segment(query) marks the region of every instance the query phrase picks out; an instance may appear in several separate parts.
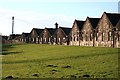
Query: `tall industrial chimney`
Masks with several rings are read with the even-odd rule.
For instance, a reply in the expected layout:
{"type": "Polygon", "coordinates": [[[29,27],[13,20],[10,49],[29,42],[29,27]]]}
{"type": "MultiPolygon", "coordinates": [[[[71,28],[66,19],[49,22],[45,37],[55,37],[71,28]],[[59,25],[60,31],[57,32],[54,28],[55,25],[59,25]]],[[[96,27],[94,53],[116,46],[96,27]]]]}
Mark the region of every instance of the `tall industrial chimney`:
{"type": "Polygon", "coordinates": [[[14,15],[12,18],[12,34],[14,34],[14,15]]]}

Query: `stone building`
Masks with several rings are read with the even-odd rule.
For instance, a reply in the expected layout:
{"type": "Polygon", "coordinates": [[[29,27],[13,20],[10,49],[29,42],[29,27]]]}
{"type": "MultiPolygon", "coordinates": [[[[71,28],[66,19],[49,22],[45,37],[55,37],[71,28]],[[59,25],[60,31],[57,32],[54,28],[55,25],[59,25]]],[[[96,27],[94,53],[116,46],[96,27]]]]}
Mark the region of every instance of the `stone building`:
{"type": "Polygon", "coordinates": [[[8,41],[10,43],[19,43],[21,38],[21,34],[11,34],[10,36],[9,34],[8,41]]]}
{"type": "Polygon", "coordinates": [[[82,28],[82,35],[81,46],[94,46],[94,35],[96,27],[100,19],[101,18],[91,18],[87,17],[85,22],[84,23],[83,27],[82,28]]]}
{"type": "Polygon", "coordinates": [[[77,20],[75,19],[73,24],[72,27],[73,28],[63,27],[59,27],[58,29],[58,25],[57,21],[55,24],[55,28],[47,28],[43,29],[33,28],[30,33],[22,33],[22,35],[15,34],[11,34],[8,38],[9,42],[18,42],[20,41],[24,43],[32,43],[47,44],[51,44],[68,45],[72,45],[87,46],[104,47],[111,47],[120,48],[120,13],[108,13],[104,12],[101,17],[102,18],[91,18],[87,17],[85,21],[77,20]]]}
{"type": "Polygon", "coordinates": [[[69,45],[70,40],[69,39],[69,34],[71,30],[71,28],[65,27],[60,27],[55,31],[54,38],[54,44],[65,45],[69,45]]]}
{"type": "Polygon", "coordinates": [[[20,42],[25,43],[29,43],[30,41],[30,33],[25,33],[23,32],[21,36],[20,42]]]}
{"type": "Polygon", "coordinates": [[[56,30],[56,28],[45,28],[44,31],[43,31],[41,36],[42,44],[53,44],[53,36],[56,30]]]}
{"type": "Polygon", "coordinates": [[[29,41],[32,43],[41,43],[41,42],[40,38],[42,33],[44,29],[34,28],[33,28],[30,33],[30,36],[29,41]]]}
{"type": "Polygon", "coordinates": [[[82,39],[81,32],[82,26],[83,28],[84,21],[76,20],[75,20],[72,26],[72,28],[70,34],[70,45],[79,45],[80,47],[81,43],[80,40],[82,39]]]}
{"type": "Polygon", "coordinates": [[[95,46],[100,47],[120,47],[120,39],[119,41],[120,37],[120,14],[116,13],[108,13],[104,12],[96,28],[96,33],[95,42],[95,46]]]}

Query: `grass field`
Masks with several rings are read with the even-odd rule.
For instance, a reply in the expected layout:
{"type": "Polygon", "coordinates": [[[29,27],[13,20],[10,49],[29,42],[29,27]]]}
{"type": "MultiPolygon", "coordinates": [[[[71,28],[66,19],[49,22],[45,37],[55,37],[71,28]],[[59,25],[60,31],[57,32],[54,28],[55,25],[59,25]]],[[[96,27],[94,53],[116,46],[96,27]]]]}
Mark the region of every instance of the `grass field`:
{"type": "Polygon", "coordinates": [[[21,44],[17,45],[13,44],[15,45],[3,45],[3,54],[2,59],[3,63],[2,67],[3,69],[2,74],[3,78],[7,77],[8,76],[12,76],[15,78],[73,78],[81,78],[85,77],[96,78],[117,78],[118,76],[118,49],[116,48],[106,48],[88,47],[70,46],[51,45],[29,44],[21,44]]]}

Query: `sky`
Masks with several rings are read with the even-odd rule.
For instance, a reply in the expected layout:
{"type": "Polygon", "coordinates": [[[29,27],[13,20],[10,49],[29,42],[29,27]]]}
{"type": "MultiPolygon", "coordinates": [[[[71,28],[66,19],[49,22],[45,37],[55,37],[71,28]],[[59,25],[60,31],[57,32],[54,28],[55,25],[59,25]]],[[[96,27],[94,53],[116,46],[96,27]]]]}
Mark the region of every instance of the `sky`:
{"type": "Polygon", "coordinates": [[[14,34],[22,34],[22,32],[27,32],[29,33],[32,29],[33,28],[39,28],[43,29],[46,27],[51,28],[55,28],[55,25],[54,25],[56,22],[60,25],[58,26],[66,27],[70,27],[72,28],[73,23],[75,19],[80,20],[85,20],[87,16],[89,17],[100,18],[102,15],[104,11],[110,13],[117,13],[118,11],[118,0],[114,0],[114,2],[111,0],[91,0],[91,1],[86,0],[82,1],[78,0],[1,0],[0,3],[0,34],[5,35],[10,35],[12,32],[12,16],[14,16],[14,34]]]}

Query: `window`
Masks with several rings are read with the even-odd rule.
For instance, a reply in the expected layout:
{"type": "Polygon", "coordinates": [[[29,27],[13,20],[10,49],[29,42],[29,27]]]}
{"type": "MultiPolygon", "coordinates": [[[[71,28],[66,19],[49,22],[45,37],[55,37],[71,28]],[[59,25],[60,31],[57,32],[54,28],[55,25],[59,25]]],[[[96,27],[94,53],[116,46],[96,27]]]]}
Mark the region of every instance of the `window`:
{"type": "Polygon", "coordinates": [[[110,41],[110,32],[108,32],[108,41],[110,41]]]}
{"type": "Polygon", "coordinates": [[[118,33],[118,41],[120,41],[120,35],[118,33]]]}
{"type": "Polygon", "coordinates": [[[22,41],[23,43],[23,38],[22,41]]]}
{"type": "Polygon", "coordinates": [[[72,37],[70,37],[70,41],[72,41],[72,37]]]}
{"type": "Polygon", "coordinates": [[[77,41],[79,41],[79,34],[77,37],[77,41]]]}
{"type": "Polygon", "coordinates": [[[111,32],[108,32],[108,41],[112,40],[111,39],[111,32]]]}
{"type": "Polygon", "coordinates": [[[63,40],[65,40],[65,37],[63,37],[63,40]]]}
{"type": "Polygon", "coordinates": [[[85,36],[86,40],[87,42],[87,36],[85,36]]]}
{"type": "Polygon", "coordinates": [[[42,43],[42,39],[41,37],[41,41],[42,43]]]}
{"type": "Polygon", "coordinates": [[[92,41],[92,36],[93,36],[91,32],[90,37],[90,41],[92,41]]]}
{"type": "Polygon", "coordinates": [[[49,41],[50,43],[50,39],[49,37],[49,41]]]}
{"type": "Polygon", "coordinates": [[[98,32],[99,33],[98,29],[95,33],[96,41],[98,41],[98,34],[99,36],[98,32]]]}
{"type": "Polygon", "coordinates": [[[73,41],[75,41],[75,37],[73,37],[73,41]]]}
{"type": "Polygon", "coordinates": [[[102,33],[102,41],[104,41],[104,33],[102,33]]]}
{"type": "Polygon", "coordinates": [[[33,37],[33,41],[34,43],[34,39],[33,37]]]}
{"type": "Polygon", "coordinates": [[[82,36],[80,38],[83,42],[83,36],[82,36]]]}
{"type": "Polygon", "coordinates": [[[32,38],[29,38],[29,42],[31,39],[32,38]]]}
{"type": "Polygon", "coordinates": [[[36,41],[38,41],[38,38],[36,38],[36,41]]]}
{"type": "Polygon", "coordinates": [[[46,43],[46,39],[45,37],[45,41],[46,43]]]}
{"type": "Polygon", "coordinates": [[[56,38],[54,38],[54,43],[56,40],[56,38]]]}
{"type": "Polygon", "coordinates": [[[59,41],[60,43],[60,39],[59,37],[59,41]]]}

